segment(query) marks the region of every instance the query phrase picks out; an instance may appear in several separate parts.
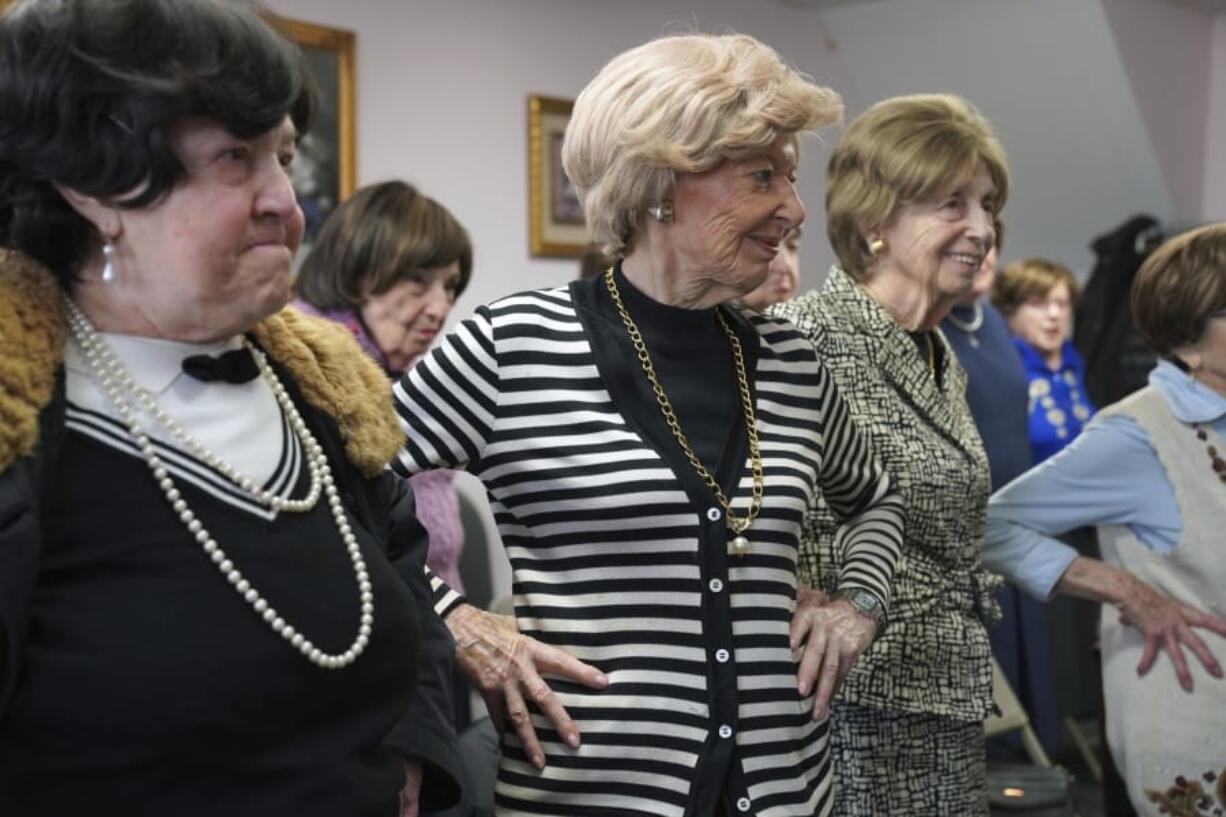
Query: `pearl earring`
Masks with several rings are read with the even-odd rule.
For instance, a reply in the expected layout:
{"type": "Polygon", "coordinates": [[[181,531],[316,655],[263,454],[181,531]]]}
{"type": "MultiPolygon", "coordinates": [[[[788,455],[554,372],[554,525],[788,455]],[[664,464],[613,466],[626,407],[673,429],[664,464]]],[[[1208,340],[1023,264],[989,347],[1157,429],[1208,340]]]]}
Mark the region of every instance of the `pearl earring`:
{"type": "Polygon", "coordinates": [[[105,283],[110,283],[115,279],[116,271],[114,261],[114,256],[115,248],[113,243],[108,237],[102,249],[104,258],[104,266],[101,275],[101,280],[105,283]]]}

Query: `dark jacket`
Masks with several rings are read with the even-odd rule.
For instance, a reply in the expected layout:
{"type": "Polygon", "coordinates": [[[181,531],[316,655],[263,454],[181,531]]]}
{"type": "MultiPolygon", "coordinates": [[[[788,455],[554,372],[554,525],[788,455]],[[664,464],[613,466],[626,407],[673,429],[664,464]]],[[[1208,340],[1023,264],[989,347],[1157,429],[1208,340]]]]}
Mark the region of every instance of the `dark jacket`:
{"type": "MultiPolygon", "coordinates": [[[[382,537],[390,560],[413,594],[421,633],[416,689],[408,711],[384,741],[397,755],[422,762],[425,768],[422,792],[422,810],[448,807],[460,801],[465,776],[450,719],[451,661],[455,645],[444,623],[436,616],[424,571],[428,537],[414,514],[413,496],[404,482],[383,469],[400,437],[387,395],[381,400],[363,387],[387,382],[373,365],[365,372],[366,359],[342,330],[312,319],[278,315],[252,333],[276,365],[280,377],[332,463],[337,486],[351,512],[382,537]]],[[[63,335],[58,294],[46,273],[8,253],[0,253],[0,425],[0,583],[0,724],[4,719],[20,673],[20,656],[42,549],[45,499],[55,488],[56,470],[64,434],[65,397],[62,361],[63,335]]]]}
{"type": "Polygon", "coordinates": [[[1100,407],[1111,404],[1146,386],[1148,373],[1156,363],[1153,353],[1144,346],[1132,322],[1129,300],[1132,283],[1150,248],[1139,244],[1139,238],[1158,223],[1151,216],[1137,215],[1107,234],[1096,238],[1091,245],[1097,259],[1094,269],[1078,302],[1074,333],[1074,344],[1085,363],[1085,387],[1092,401],[1100,407]]]}

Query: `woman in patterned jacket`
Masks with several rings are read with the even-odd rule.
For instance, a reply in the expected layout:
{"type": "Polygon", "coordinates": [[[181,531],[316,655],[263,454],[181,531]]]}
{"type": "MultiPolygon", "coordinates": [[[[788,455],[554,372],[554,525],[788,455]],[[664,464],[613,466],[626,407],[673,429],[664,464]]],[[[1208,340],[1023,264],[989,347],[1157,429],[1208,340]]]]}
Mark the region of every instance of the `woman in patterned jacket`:
{"type": "MultiPolygon", "coordinates": [[[[1053,545],[980,551],[990,476],[987,461],[965,399],[966,376],[937,326],[967,289],[996,238],[999,215],[1009,191],[1004,155],[987,122],[964,100],[943,94],[892,98],[874,106],[853,121],[828,161],[826,227],[840,264],[831,270],[823,291],[809,293],[777,310],[809,335],[851,407],[851,413],[898,484],[905,503],[904,549],[898,567],[888,627],[848,675],[833,715],[834,767],[839,779],[836,813],[844,815],[926,814],[986,815],[986,779],[982,721],[989,711],[991,679],[986,623],[995,617],[996,571],[1043,599],[1056,590],[1116,604],[1152,644],[1194,639],[1187,624],[1206,625],[1207,618],[1161,595],[1123,571],[1053,545]]],[[[801,551],[801,579],[829,589],[837,586],[845,554],[837,520],[820,500],[807,516],[801,551]]]]}
{"type": "Polygon", "coordinates": [[[539,653],[537,644],[559,648],[601,672],[545,687],[537,677],[504,685],[515,729],[504,737],[496,794],[499,815],[565,814],[688,817],[733,814],[807,817],[828,813],[831,797],[826,704],[837,679],[872,641],[878,620],[856,609],[854,598],[888,605],[902,514],[896,495],[808,342],[790,324],[723,305],[760,285],[787,232],[805,217],[794,187],[798,135],[838,118],[840,98],[788,69],[771,49],[746,36],[691,36],[663,38],[615,57],[578,97],[565,139],[563,162],[581,193],[588,226],[617,261],[603,276],[561,288],[513,295],[480,309],[402,379],[395,391],[408,439],[397,466],[405,474],[436,467],[465,467],[485,482],[511,565],[519,647],[498,646],[499,632],[437,580],[438,607],[451,624],[460,615],[477,624],[453,626],[462,654],[539,653]],[[837,601],[796,587],[796,550],[804,510],[819,489],[846,526],[837,601]]]}

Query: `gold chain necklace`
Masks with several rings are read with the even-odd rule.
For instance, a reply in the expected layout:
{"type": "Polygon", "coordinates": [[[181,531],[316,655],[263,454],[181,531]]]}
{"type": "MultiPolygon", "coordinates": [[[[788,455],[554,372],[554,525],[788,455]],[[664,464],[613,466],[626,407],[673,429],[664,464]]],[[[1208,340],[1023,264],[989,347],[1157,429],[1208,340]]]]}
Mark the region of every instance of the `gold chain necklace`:
{"type": "Polygon", "coordinates": [[[927,352],[927,358],[930,374],[934,383],[937,383],[937,373],[935,355],[935,342],[932,335],[933,329],[925,333],[927,352]]]}
{"type": "Polygon", "coordinates": [[[673,408],[657,377],[642,335],[630,316],[621,297],[612,268],[604,274],[605,283],[629,336],[645,375],[648,379],[665,420],[687,459],[712,492],[724,510],[727,525],[735,535],[730,545],[733,554],[744,556],[749,552],[750,544],[744,534],[760,512],[763,493],[764,475],[756,424],[756,417],[748,384],[742,349],[739,339],[717,308],[716,314],[718,323],[729,339],[747,431],[752,479],[752,492],[749,510],[744,517],[733,516],[729,500],[716,480],[693,452],[681,428],[673,408]]]}

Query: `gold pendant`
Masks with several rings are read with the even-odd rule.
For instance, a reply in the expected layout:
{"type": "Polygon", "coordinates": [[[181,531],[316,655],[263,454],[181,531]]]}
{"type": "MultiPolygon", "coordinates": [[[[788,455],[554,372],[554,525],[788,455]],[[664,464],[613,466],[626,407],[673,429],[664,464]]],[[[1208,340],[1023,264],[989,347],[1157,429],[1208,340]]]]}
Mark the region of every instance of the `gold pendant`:
{"type": "Polygon", "coordinates": [[[733,555],[740,556],[746,556],[750,551],[750,541],[743,535],[738,534],[730,541],[730,550],[733,555]]]}

